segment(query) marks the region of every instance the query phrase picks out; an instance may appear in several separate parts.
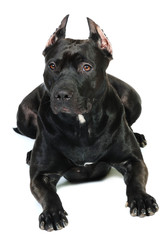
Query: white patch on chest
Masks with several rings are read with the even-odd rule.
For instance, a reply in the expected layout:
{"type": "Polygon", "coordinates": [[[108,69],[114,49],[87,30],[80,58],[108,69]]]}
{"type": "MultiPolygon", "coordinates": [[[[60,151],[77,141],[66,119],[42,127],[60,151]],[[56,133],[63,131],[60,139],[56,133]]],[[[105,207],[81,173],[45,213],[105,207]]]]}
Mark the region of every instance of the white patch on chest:
{"type": "Polygon", "coordinates": [[[78,117],[80,123],[83,124],[87,121],[85,120],[83,115],[79,114],[78,117]]]}

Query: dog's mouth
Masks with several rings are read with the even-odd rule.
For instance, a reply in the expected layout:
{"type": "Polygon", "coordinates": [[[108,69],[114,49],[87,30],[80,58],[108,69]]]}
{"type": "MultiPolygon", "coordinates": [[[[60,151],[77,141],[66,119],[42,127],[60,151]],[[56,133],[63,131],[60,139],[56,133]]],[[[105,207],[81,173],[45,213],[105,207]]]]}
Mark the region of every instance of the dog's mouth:
{"type": "Polygon", "coordinates": [[[67,102],[69,103],[59,103],[52,101],[51,104],[51,108],[54,114],[64,113],[74,115],[76,115],[88,113],[90,112],[92,108],[92,104],[90,100],[90,99],[84,104],[75,102],[71,103],[67,102]]]}

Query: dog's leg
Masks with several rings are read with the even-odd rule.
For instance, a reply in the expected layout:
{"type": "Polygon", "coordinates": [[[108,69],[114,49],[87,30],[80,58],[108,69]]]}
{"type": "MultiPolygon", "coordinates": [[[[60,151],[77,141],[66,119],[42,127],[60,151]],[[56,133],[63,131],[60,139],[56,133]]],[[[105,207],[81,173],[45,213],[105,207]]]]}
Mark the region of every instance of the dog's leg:
{"type": "Polygon", "coordinates": [[[147,145],[147,142],[144,135],[143,134],[135,133],[134,131],[134,134],[138,142],[140,147],[143,148],[147,145]]]}
{"type": "MultiPolygon", "coordinates": [[[[123,81],[109,74],[107,74],[109,80],[112,86],[113,86],[121,100],[124,106],[126,117],[127,122],[131,129],[132,124],[138,119],[141,113],[142,108],[141,105],[141,99],[138,93],[129,85],[123,81]]],[[[145,147],[147,144],[147,142],[143,134],[135,133],[134,134],[138,142],[140,147],[145,147]]]]}
{"type": "Polygon", "coordinates": [[[148,174],[147,168],[143,160],[142,161],[138,160],[128,160],[130,161],[126,161],[118,166],[118,165],[114,167],[123,174],[125,183],[126,183],[127,187],[127,191],[126,191],[128,199],[127,202],[127,206],[131,207],[130,208],[130,214],[133,216],[140,216],[138,217],[150,216],[154,214],[154,213],[158,211],[158,206],[155,199],[153,197],[146,193],[146,189],[145,188],[147,180],[148,174]]]}
{"type": "Polygon", "coordinates": [[[68,223],[68,221],[66,217],[67,213],[63,210],[62,204],[59,197],[56,192],[56,185],[58,181],[61,176],[59,174],[45,175],[38,174],[37,177],[31,179],[31,190],[33,194],[38,201],[42,206],[43,210],[39,217],[39,227],[43,230],[50,231],[55,230],[59,230],[65,227],[68,223]]]}
{"type": "Polygon", "coordinates": [[[13,129],[18,133],[20,133],[34,139],[36,138],[37,128],[37,114],[40,104],[42,97],[44,93],[45,89],[43,84],[42,84],[35,89],[29,94],[25,97],[19,106],[17,114],[17,128],[13,129]]]}
{"type": "Polygon", "coordinates": [[[58,230],[65,227],[69,223],[66,217],[66,213],[64,210],[60,199],[56,192],[56,185],[59,180],[64,173],[70,168],[70,166],[66,158],[55,150],[52,143],[46,142],[45,138],[38,137],[33,148],[30,161],[30,165],[31,191],[34,196],[41,205],[43,209],[43,211],[39,218],[39,225],[41,229],[49,231],[58,230]]]}

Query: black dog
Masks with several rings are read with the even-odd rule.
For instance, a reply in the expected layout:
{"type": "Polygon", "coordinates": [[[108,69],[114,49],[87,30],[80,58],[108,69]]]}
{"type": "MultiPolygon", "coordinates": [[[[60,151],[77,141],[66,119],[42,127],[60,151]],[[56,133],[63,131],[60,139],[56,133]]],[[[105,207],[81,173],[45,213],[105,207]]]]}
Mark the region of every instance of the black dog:
{"type": "Polygon", "coordinates": [[[67,213],[63,209],[62,204],[56,192],[56,185],[62,175],[71,182],[77,182],[97,180],[105,177],[112,167],[116,168],[124,176],[124,180],[127,186],[127,200],[131,215],[143,217],[152,215],[158,210],[158,206],[154,198],[147,194],[145,190],[145,186],[147,181],[147,169],[141,153],[140,148],[146,145],[146,141],[144,136],[133,132],[131,126],[139,116],[141,112],[141,101],[139,96],[135,90],[130,86],[122,81],[106,73],[106,70],[112,57],[112,49],[108,39],[98,25],[88,18],[90,37],[86,40],[81,40],[65,39],[65,32],[68,16],[66,16],[57,30],[50,38],[43,53],[45,57],[46,64],[44,74],[44,84],[40,85],[23,100],[19,107],[17,118],[18,129],[15,130],[31,138],[36,138],[35,144],[33,150],[28,154],[27,159],[30,165],[31,191],[35,197],[43,207],[43,212],[39,218],[40,228],[49,231],[58,230],[66,226],[68,222],[66,217],[67,213]]]}

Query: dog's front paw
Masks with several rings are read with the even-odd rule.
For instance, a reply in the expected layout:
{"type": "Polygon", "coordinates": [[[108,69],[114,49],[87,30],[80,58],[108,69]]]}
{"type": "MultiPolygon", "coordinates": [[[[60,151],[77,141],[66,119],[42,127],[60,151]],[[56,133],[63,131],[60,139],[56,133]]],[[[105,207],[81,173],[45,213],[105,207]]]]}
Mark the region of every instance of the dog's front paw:
{"type": "Polygon", "coordinates": [[[39,225],[40,229],[45,230],[49,232],[55,230],[60,230],[66,226],[68,225],[68,221],[66,217],[67,213],[66,212],[62,210],[63,211],[58,211],[47,210],[43,211],[39,217],[39,225]]]}
{"type": "Polygon", "coordinates": [[[158,204],[157,204],[155,199],[151,196],[147,194],[141,194],[143,195],[133,197],[127,202],[127,206],[131,207],[130,208],[130,214],[133,216],[137,216],[141,217],[150,216],[154,215],[158,210],[159,209],[158,204]]]}

